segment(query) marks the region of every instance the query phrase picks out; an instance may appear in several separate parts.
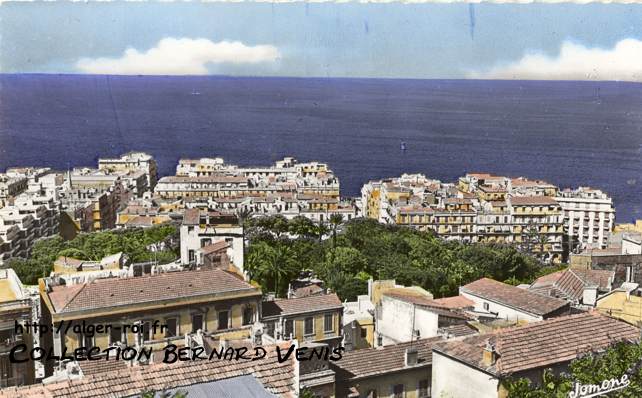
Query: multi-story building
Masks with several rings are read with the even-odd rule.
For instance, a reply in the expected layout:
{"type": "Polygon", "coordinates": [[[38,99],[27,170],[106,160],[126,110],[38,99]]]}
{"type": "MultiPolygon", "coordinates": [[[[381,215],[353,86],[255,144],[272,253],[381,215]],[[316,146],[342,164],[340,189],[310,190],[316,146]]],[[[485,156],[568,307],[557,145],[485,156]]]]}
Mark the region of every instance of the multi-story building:
{"type": "MultiPolygon", "coordinates": [[[[170,342],[183,342],[186,334],[196,334],[218,339],[239,339],[252,337],[252,327],[259,318],[261,291],[235,275],[219,269],[169,272],[137,277],[113,277],[75,284],[58,284],[55,278],[41,279],[39,285],[42,304],[42,320],[45,324],[62,325],[112,325],[109,329],[99,333],[91,333],[85,326],[79,334],[73,333],[74,327],[60,327],[60,331],[44,336],[43,346],[59,355],[66,349],[71,350],[81,347],[98,347],[103,350],[112,345],[122,343],[131,346],[162,348],[170,342]]],[[[47,371],[51,374],[53,364],[49,363],[47,371]]]]}
{"type": "Polygon", "coordinates": [[[428,339],[421,339],[410,342],[377,348],[370,348],[346,352],[341,360],[331,364],[336,373],[336,386],[337,396],[353,398],[364,397],[390,397],[427,398],[431,396],[432,351],[433,345],[439,342],[442,338],[432,338],[428,339]]]}
{"type": "Polygon", "coordinates": [[[6,174],[0,174],[0,207],[6,206],[12,199],[12,198],[25,191],[28,187],[28,182],[27,178],[20,176],[14,176],[6,174]]]}
{"type": "Polygon", "coordinates": [[[26,323],[33,323],[33,304],[22,284],[12,269],[0,269],[0,388],[31,384],[35,382],[35,375],[34,360],[23,361],[26,356],[23,352],[19,354],[19,363],[10,360],[9,355],[11,349],[21,344],[25,344],[28,352],[33,348],[33,336],[30,329],[26,327],[26,323]],[[16,324],[21,325],[22,329],[16,330],[16,324]]]}
{"type": "Polygon", "coordinates": [[[239,223],[238,218],[233,214],[216,212],[198,209],[186,209],[180,229],[180,239],[181,263],[185,265],[222,267],[243,275],[244,255],[244,241],[243,228],[239,223]]]}
{"type": "Polygon", "coordinates": [[[6,243],[8,243],[8,248],[4,253],[0,253],[4,261],[10,258],[27,258],[35,241],[40,238],[40,227],[39,223],[32,214],[21,214],[17,208],[12,206],[0,209],[0,237],[6,243]]]}
{"type": "Polygon", "coordinates": [[[142,191],[153,190],[157,182],[157,165],[155,160],[151,155],[141,152],[131,152],[121,156],[120,158],[100,158],[98,161],[98,166],[99,170],[105,171],[111,174],[123,175],[132,174],[137,174],[137,172],[142,172],[146,181],[146,186],[141,188],[142,191]]]}
{"type": "Polygon", "coordinates": [[[362,187],[361,203],[363,215],[383,223],[403,225],[426,231],[431,230],[443,238],[469,242],[505,243],[514,244],[548,262],[559,262],[565,259],[571,245],[566,235],[577,234],[577,220],[571,220],[569,214],[579,217],[580,213],[569,210],[578,207],[595,209],[595,216],[581,214],[587,221],[581,226],[584,231],[590,223],[592,229],[591,236],[592,241],[602,241],[614,224],[608,221],[615,215],[611,199],[601,192],[584,188],[560,193],[557,187],[544,181],[496,176],[489,174],[471,173],[459,178],[456,185],[431,179],[419,174],[405,174],[398,178],[369,182],[362,187]],[[591,202],[590,207],[579,202],[591,202]]]}
{"type": "Polygon", "coordinates": [[[280,214],[289,219],[301,215],[318,222],[327,222],[332,215],[340,213],[346,221],[358,216],[358,210],[353,201],[341,200],[339,196],[339,181],[326,164],[317,162],[299,163],[294,158],[288,157],[268,167],[241,167],[225,164],[222,158],[205,158],[197,160],[181,159],[177,167],[176,175],[160,178],[154,194],[160,199],[185,200],[185,207],[201,206],[216,211],[247,211],[256,216],[280,214]]]}
{"type": "Polygon", "coordinates": [[[509,197],[508,201],[511,211],[511,222],[513,230],[513,241],[522,250],[535,255],[548,262],[561,262],[564,251],[563,243],[564,231],[561,207],[553,197],[547,196],[515,196],[509,197]]]}
{"type": "Polygon", "coordinates": [[[555,198],[562,208],[566,232],[571,249],[582,249],[590,245],[605,249],[610,233],[614,229],[615,216],[615,210],[612,199],[605,193],[600,190],[584,187],[573,190],[562,190],[555,198]]]}
{"type": "Polygon", "coordinates": [[[300,342],[308,342],[325,343],[332,347],[340,346],[342,339],[342,321],[343,307],[341,301],[335,293],[296,298],[280,299],[262,302],[262,321],[265,325],[265,334],[275,341],[290,340],[295,339],[300,342]]]}

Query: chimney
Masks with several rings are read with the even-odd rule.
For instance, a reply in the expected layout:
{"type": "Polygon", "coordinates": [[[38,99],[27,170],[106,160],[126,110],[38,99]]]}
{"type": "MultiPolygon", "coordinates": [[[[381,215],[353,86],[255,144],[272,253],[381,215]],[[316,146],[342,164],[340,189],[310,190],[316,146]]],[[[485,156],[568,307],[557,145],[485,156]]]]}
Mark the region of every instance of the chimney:
{"type": "Polygon", "coordinates": [[[413,366],[417,365],[418,361],[418,352],[416,348],[412,347],[406,349],[405,354],[405,366],[413,366]]]}
{"type": "Polygon", "coordinates": [[[488,341],[485,346],[483,350],[483,364],[486,366],[493,366],[496,362],[498,356],[494,345],[489,341],[488,341]]]}

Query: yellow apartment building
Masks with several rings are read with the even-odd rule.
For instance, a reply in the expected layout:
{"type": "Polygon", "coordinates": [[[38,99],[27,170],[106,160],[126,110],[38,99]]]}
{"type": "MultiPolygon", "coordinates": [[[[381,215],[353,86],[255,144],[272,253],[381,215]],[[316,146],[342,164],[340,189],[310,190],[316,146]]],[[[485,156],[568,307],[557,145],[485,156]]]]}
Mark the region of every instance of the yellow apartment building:
{"type": "Polygon", "coordinates": [[[271,301],[263,301],[262,306],[262,321],[266,326],[266,334],[276,340],[290,340],[295,339],[303,345],[307,342],[325,343],[332,347],[340,346],[342,339],[342,321],[343,307],[340,300],[336,294],[325,294],[297,298],[283,299],[278,299],[271,301]]]}
{"type": "MultiPolygon", "coordinates": [[[[219,269],[211,270],[170,272],[137,277],[97,279],[92,282],[73,285],[56,285],[53,280],[41,279],[39,285],[42,304],[42,319],[57,327],[62,324],[60,332],[49,336],[42,346],[51,348],[58,356],[65,350],[69,351],[82,347],[98,347],[102,350],[117,344],[161,348],[171,342],[182,346],[185,334],[193,334],[200,330],[206,336],[216,339],[240,339],[250,337],[252,326],[259,318],[261,291],[235,275],[219,269]],[[93,334],[88,327],[103,325],[104,331],[93,334]]],[[[49,375],[53,364],[49,363],[47,369],[49,375]]]]}

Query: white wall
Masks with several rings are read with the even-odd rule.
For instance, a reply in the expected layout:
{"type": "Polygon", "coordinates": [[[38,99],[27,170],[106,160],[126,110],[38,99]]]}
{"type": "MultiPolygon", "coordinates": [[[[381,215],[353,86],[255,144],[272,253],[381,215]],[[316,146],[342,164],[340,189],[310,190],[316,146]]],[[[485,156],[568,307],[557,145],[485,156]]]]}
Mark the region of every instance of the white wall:
{"type": "Polygon", "coordinates": [[[437,398],[498,398],[498,380],[487,374],[454,360],[433,350],[432,361],[432,397],[437,398]]]}
{"type": "Polygon", "coordinates": [[[414,311],[414,329],[420,332],[420,338],[425,338],[437,336],[438,322],[438,315],[434,313],[417,306],[413,312],[414,305],[403,301],[383,295],[380,308],[381,314],[381,318],[377,323],[377,331],[383,338],[383,345],[387,345],[411,341],[412,337],[413,323],[413,313],[414,311]]]}
{"type": "Polygon", "coordinates": [[[239,236],[226,236],[226,234],[242,234],[242,227],[223,228],[219,227],[215,228],[217,236],[209,236],[205,233],[211,233],[215,230],[211,226],[204,231],[198,226],[194,226],[191,232],[188,226],[182,225],[180,229],[181,262],[184,264],[189,264],[189,250],[194,250],[197,263],[200,263],[198,257],[197,250],[201,248],[201,239],[210,238],[212,243],[225,240],[225,238],[232,238],[232,246],[227,250],[227,254],[240,271],[243,272],[244,261],[243,254],[243,238],[239,236]]]}
{"type": "Polygon", "coordinates": [[[477,296],[461,291],[460,294],[475,302],[475,311],[482,312],[490,312],[497,313],[499,318],[515,321],[520,320],[526,320],[530,322],[535,321],[543,320],[543,316],[538,316],[517,310],[518,309],[511,308],[492,301],[486,300],[477,296]],[[484,303],[488,303],[488,309],[484,309],[484,303]]]}

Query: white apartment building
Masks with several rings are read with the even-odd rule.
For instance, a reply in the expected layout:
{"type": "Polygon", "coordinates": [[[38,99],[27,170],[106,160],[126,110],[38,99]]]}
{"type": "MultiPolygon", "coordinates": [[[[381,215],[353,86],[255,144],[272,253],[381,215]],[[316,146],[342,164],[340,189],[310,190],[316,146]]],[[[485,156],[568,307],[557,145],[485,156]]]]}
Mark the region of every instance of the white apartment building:
{"type": "Polygon", "coordinates": [[[157,165],[155,159],[149,154],[142,152],[131,152],[125,154],[118,158],[100,158],[98,161],[98,169],[113,174],[126,174],[141,171],[143,172],[146,178],[147,186],[144,190],[153,190],[157,182],[157,165]]]}
{"type": "Polygon", "coordinates": [[[5,174],[0,174],[0,207],[8,205],[12,198],[23,192],[27,189],[28,185],[28,179],[22,176],[17,176],[5,174]]]}
{"type": "Polygon", "coordinates": [[[561,191],[555,198],[562,208],[565,226],[569,241],[576,250],[580,250],[590,245],[596,245],[600,248],[606,248],[610,232],[613,230],[615,219],[615,210],[612,199],[605,193],[600,190],[586,187],[579,187],[578,189],[561,191]]]}
{"type": "MultiPolygon", "coordinates": [[[[198,209],[186,209],[180,229],[181,263],[185,265],[203,266],[208,264],[207,254],[216,254],[219,259],[224,254],[229,263],[234,266],[239,273],[243,275],[244,253],[244,243],[243,228],[239,225],[238,220],[234,215],[198,209]]],[[[223,265],[227,265],[226,260],[223,265]]]]}

